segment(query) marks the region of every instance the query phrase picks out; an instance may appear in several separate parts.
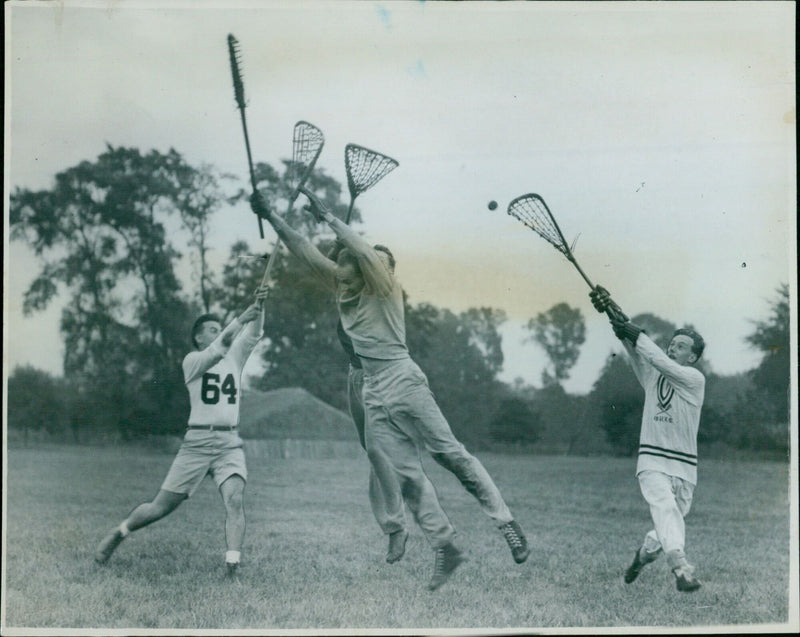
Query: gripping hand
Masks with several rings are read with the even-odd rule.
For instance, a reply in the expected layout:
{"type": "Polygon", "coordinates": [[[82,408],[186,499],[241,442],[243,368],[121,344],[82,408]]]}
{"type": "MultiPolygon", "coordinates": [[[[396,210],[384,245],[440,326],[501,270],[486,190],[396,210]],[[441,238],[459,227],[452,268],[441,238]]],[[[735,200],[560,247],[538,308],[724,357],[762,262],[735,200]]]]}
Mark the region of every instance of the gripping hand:
{"type": "Polygon", "coordinates": [[[622,341],[627,340],[635,347],[639,334],[643,332],[643,329],[628,320],[620,320],[612,317],[611,321],[612,327],[616,336],[622,341]]]}
{"type": "Polygon", "coordinates": [[[265,284],[258,287],[255,292],[254,295],[257,304],[262,304],[267,298],[269,294],[270,290],[269,285],[265,284]]]}
{"type": "Polygon", "coordinates": [[[271,216],[268,204],[260,192],[254,192],[250,198],[250,205],[253,212],[259,217],[269,220],[271,216]]]}
{"type": "Polygon", "coordinates": [[[611,297],[609,292],[604,287],[597,285],[589,295],[593,305],[598,312],[607,314],[611,320],[624,321],[628,320],[627,315],[622,311],[620,307],[611,297]]]}
{"type": "Polygon", "coordinates": [[[238,318],[241,324],[245,324],[250,322],[256,319],[260,314],[260,305],[257,303],[252,303],[238,318]]]}
{"type": "Polygon", "coordinates": [[[314,216],[317,221],[325,221],[331,213],[327,208],[314,194],[304,187],[302,187],[298,190],[308,198],[309,202],[304,208],[314,216]]]}
{"type": "Polygon", "coordinates": [[[599,285],[597,285],[589,294],[592,303],[594,307],[599,313],[603,313],[607,311],[610,306],[611,308],[612,301],[610,294],[606,289],[599,285]]]}

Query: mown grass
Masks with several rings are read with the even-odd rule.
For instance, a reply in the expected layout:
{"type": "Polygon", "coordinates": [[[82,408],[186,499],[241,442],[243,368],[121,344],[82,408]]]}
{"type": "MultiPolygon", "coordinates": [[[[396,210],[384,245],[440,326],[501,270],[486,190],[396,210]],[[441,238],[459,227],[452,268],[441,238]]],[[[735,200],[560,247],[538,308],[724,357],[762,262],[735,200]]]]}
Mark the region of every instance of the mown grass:
{"type": "Polygon", "coordinates": [[[93,564],[95,544],[138,503],[156,492],[173,456],[140,449],[52,447],[8,450],[5,627],[143,629],[409,629],[416,632],[434,628],[701,627],[726,625],[783,624],[788,621],[790,548],[787,463],[703,461],[693,509],[688,518],[688,552],[705,587],[691,595],[678,593],[663,560],[649,567],[633,585],[624,585],[621,575],[649,526],[648,511],[639,494],[631,459],[480,455],[533,544],[533,553],[525,565],[514,564],[501,536],[452,476],[431,463],[425,463],[470,559],[441,590],[431,594],[425,587],[432,568],[432,553],[414,525],[404,560],[392,566],[384,562],[385,541],[371,517],[366,496],[366,459],[251,461],[247,493],[248,530],[240,580],[232,583],[223,578],[222,506],[211,481],[167,519],[131,535],[105,568],[93,564]]]}

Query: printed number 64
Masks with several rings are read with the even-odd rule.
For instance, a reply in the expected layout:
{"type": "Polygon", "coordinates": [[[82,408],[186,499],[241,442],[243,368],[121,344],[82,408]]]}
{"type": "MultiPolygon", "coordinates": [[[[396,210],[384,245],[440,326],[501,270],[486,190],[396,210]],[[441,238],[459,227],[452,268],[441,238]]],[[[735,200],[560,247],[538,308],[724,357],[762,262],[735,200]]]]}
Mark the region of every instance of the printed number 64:
{"type": "Polygon", "coordinates": [[[202,403],[213,405],[219,402],[221,393],[226,395],[228,404],[235,404],[236,400],[236,384],[232,374],[228,374],[220,386],[220,375],[212,373],[207,373],[202,376],[201,395],[202,403]]]}

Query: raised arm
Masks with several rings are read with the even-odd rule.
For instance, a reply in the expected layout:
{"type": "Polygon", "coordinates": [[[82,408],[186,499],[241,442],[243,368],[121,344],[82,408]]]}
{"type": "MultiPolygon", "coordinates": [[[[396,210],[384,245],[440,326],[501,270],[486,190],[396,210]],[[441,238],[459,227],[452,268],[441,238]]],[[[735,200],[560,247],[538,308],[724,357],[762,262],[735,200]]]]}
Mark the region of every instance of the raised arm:
{"type": "Polygon", "coordinates": [[[644,362],[634,346],[641,331],[639,327],[629,322],[627,316],[611,298],[610,293],[602,286],[596,285],[589,294],[591,300],[594,307],[598,312],[607,314],[615,334],[621,341],[625,349],[632,368],[640,384],[645,385],[649,367],[644,362]]]}
{"type": "Polygon", "coordinates": [[[374,248],[348,225],[332,215],[322,203],[308,189],[302,188],[301,192],[309,198],[311,212],[320,220],[325,221],[334,232],[341,243],[355,255],[358,260],[366,284],[379,296],[389,296],[394,286],[393,276],[374,248]]]}
{"type": "Polygon", "coordinates": [[[256,318],[245,327],[239,333],[235,338],[229,350],[228,355],[233,358],[238,367],[242,369],[259,341],[264,336],[265,307],[266,289],[260,293],[254,306],[250,306],[256,308],[256,318]]]}
{"type": "Polygon", "coordinates": [[[330,288],[335,289],[336,284],[335,271],[335,263],[326,257],[305,237],[290,226],[279,216],[270,212],[266,203],[260,193],[255,193],[250,198],[251,208],[259,217],[267,219],[273,228],[292,254],[305,263],[314,273],[319,278],[330,288]]]}
{"type": "Polygon", "coordinates": [[[640,355],[637,351],[635,346],[631,344],[628,340],[622,339],[621,341],[627,354],[632,369],[640,384],[645,386],[648,369],[652,369],[647,366],[640,355]]]}

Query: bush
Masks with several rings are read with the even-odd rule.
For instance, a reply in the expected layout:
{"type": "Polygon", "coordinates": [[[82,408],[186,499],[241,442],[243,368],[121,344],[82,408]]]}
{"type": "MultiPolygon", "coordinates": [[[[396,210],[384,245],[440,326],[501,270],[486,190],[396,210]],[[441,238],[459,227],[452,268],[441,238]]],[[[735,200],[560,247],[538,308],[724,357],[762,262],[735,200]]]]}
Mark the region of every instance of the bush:
{"type": "Polygon", "coordinates": [[[23,440],[27,442],[31,431],[44,432],[53,435],[64,435],[69,426],[66,385],[63,380],[56,378],[45,372],[29,366],[15,367],[8,380],[7,397],[7,423],[9,428],[21,432],[23,440]]]}
{"type": "Polygon", "coordinates": [[[540,439],[540,425],[541,417],[531,409],[526,401],[517,397],[512,397],[503,400],[491,421],[490,428],[490,436],[493,442],[502,443],[516,443],[531,444],[540,439]]]}

